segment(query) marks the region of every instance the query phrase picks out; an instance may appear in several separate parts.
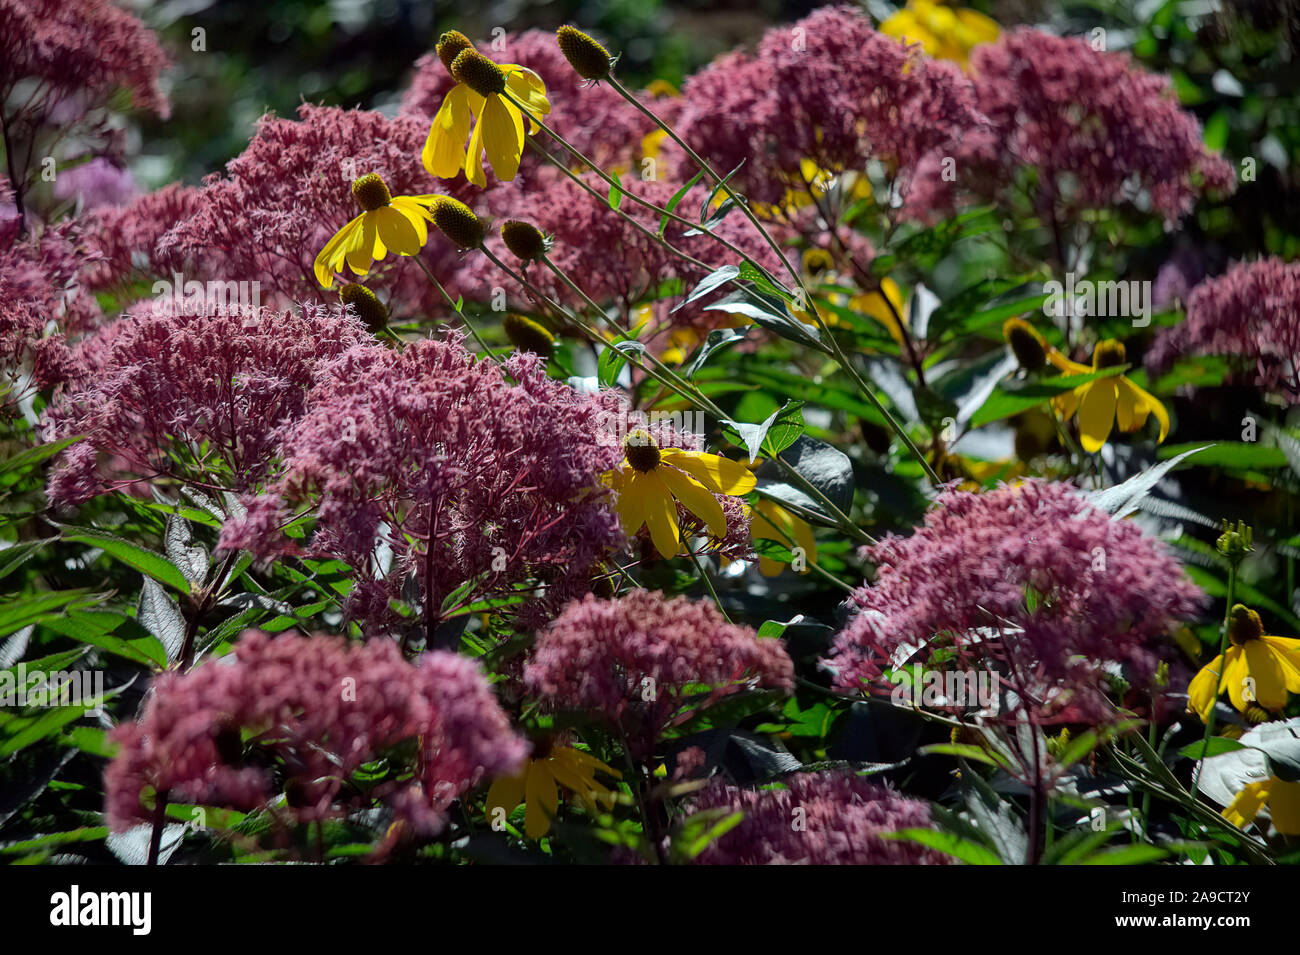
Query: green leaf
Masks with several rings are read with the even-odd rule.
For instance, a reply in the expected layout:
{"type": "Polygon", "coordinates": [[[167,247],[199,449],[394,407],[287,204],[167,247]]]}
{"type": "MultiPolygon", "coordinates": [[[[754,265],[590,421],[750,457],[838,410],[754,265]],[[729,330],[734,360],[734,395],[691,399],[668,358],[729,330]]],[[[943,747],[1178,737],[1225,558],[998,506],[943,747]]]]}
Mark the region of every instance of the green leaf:
{"type": "Polygon", "coordinates": [[[67,527],[61,537],[66,541],[83,543],[100,549],[109,555],[160,582],[168,585],[185,594],[190,594],[190,584],[179,568],[160,554],[124,539],[97,529],[67,527]]]}
{"type": "Polygon", "coordinates": [[[778,297],[752,288],[741,288],[722,301],[705,306],[705,310],[716,310],[742,315],[773,332],[804,347],[825,350],[820,340],[820,330],[815,326],[807,325],[797,319],[789,312],[784,301],[778,297]]]}
{"type": "Polygon", "coordinates": [[[23,564],[48,543],[51,538],[44,538],[36,540],[23,542],[0,550],[0,580],[11,573],[23,564]]]}
{"type": "Polygon", "coordinates": [[[703,223],[708,215],[708,211],[718,193],[744,165],[745,161],[743,158],[740,163],[720,180],[713,188],[708,195],[702,202],[699,215],[699,220],[703,223]]]}
{"type": "Polygon", "coordinates": [[[792,444],[802,434],[804,427],[802,413],[803,401],[785,402],[781,408],[773,412],[762,424],[751,424],[727,420],[722,423],[723,434],[733,444],[745,450],[750,460],[757,460],[761,455],[774,456],[792,444]]]}
{"type": "Polygon", "coordinates": [[[1204,750],[1206,758],[1245,748],[1238,740],[1221,737],[1212,737],[1207,748],[1203,740],[1199,740],[1185,746],[1178,751],[1178,756],[1185,759],[1200,760],[1204,750]]]}
{"type": "Polygon", "coordinates": [[[982,330],[990,325],[999,324],[1012,317],[1039,310],[1050,295],[1045,293],[1017,299],[1009,302],[992,306],[974,313],[964,318],[953,321],[944,333],[958,336],[972,334],[982,330]]]}
{"type": "Polygon", "coordinates": [[[1248,442],[1222,441],[1208,446],[1193,443],[1163,446],[1158,451],[1158,456],[1161,460],[1178,457],[1189,450],[1200,448],[1201,452],[1194,463],[1198,467],[1215,467],[1231,470],[1262,469],[1282,468],[1287,466],[1286,454],[1281,448],[1248,442]]]}
{"type": "Polygon", "coordinates": [[[728,813],[723,810],[707,810],[693,814],[683,823],[681,830],[674,842],[674,850],[687,861],[695,859],[713,842],[732,829],[744,819],[744,813],[740,811],[728,813]]]}
{"type": "Polygon", "coordinates": [[[1008,768],[987,750],[981,747],[969,744],[961,744],[941,743],[923,747],[918,751],[918,755],[949,755],[972,760],[1000,768],[1008,768]]]}
{"type": "Polygon", "coordinates": [[[1140,865],[1166,858],[1169,854],[1167,850],[1152,845],[1132,844],[1103,851],[1088,857],[1079,862],[1080,865],[1140,865]]]}
{"type": "Polygon", "coordinates": [[[613,210],[619,210],[625,194],[616,181],[611,182],[608,200],[609,207],[613,210]]]}
{"type": "Polygon", "coordinates": [[[38,623],[66,612],[68,608],[89,606],[103,600],[102,596],[85,589],[64,591],[45,591],[25,595],[0,604],[0,637],[9,635],[27,626],[38,623]]]}
{"type": "Polygon", "coordinates": [[[1228,108],[1224,107],[1216,111],[1205,123],[1203,137],[1207,149],[1214,152],[1220,152],[1226,147],[1230,129],[1228,108]]]}
{"type": "Polygon", "coordinates": [[[713,354],[726,347],[737,342],[744,340],[747,336],[751,326],[741,328],[723,329],[714,329],[710,331],[704,342],[688,365],[680,372],[684,378],[691,380],[713,354]]]}
{"type": "Polygon", "coordinates": [[[1147,469],[1118,485],[1086,495],[1093,504],[1117,518],[1123,518],[1140,509],[1141,502],[1164,476],[1190,457],[1199,453],[1210,445],[1205,445],[1182,452],[1175,457],[1147,469]]]}
{"type": "Polygon", "coordinates": [[[701,168],[690,180],[677,190],[665,206],[665,213],[661,217],[658,230],[658,235],[663,236],[670,220],[670,213],[674,213],[684,197],[700,180],[705,173],[701,168]]]}
{"type": "Polygon", "coordinates": [[[688,294],[684,300],[671,310],[675,312],[687,305],[700,299],[711,293],[725,284],[734,280],[740,275],[740,267],[733,265],[724,265],[715,270],[699,282],[688,294]]]}
{"type": "Polygon", "coordinates": [[[992,850],[957,835],[924,828],[916,828],[887,833],[882,833],[880,837],[914,842],[942,852],[968,864],[975,865],[1002,865],[1003,861],[992,850]]]}
{"type": "Polygon", "coordinates": [[[606,347],[601,351],[598,361],[597,377],[601,386],[608,388],[614,387],[622,370],[627,363],[627,356],[620,351],[611,347],[606,347]]]}
{"type": "Polygon", "coordinates": [[[58,441],[29,448],[11,457],[0,461],[0,484],[11,485],[25,473],[83,438],[85,435],[76,435],[58,441]]]}

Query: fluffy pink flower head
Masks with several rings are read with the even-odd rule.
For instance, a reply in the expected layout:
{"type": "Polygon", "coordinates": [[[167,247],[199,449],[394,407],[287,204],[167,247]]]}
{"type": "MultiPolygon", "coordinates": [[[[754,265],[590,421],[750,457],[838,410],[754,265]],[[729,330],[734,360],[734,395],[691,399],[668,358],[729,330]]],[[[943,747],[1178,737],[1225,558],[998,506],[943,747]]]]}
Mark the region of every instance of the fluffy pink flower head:
{"type": "Polygon", "coordinates": [[[478,361],[455,339],[415,341],[399,353],[380,346],[358,346],[335,360],[310,397],[310,411],[283,436],[284,470],[267,498],[249,513],[258,519],[226,526],[222,543],[271,556],[287,546],[281,535],[264,533],[278,523],[266,515],[286,501],[316,503],[315,552],[337,555],[373,582],[373,554],[383,544],[393,552],[392,569],[379,575],[384,593],[395,598],[409,574],[417,577],[426,607],[435,609],[462,583],[483,577],[466,602],[491,594],[509,593],[525,582],[544,589],[543,603],[556,604],[588,589],[592,568],[623,541],[608,495],[599,477],[617,461],[618,447],[600,433],[601,404],[550,378],[535,355],[519,354],[508,360],[509,379],[491,361],[478,361]]]}
{"type": "Polygon", "coordinates": [[[1197,120],[1182,110],[1167,78],[1144,71],[1126,54],[1095,51],[1086,39],[1059,37],[1023,27],[1005,34],[996,43],[979,46],[971,56],[978,108],[991,120],[992,128],[964,139],[955,152],[931,153],[917,176],[917,187],[908,200],[915,212],[934,215],[953,208],[959,188],[978,198],[1006,197],[1021,166],[1033,167],[1038,175],[1035,209],[1054,210],[1059,220],[1073,221],[1081,211],[1131,202],[1144,192],[1152,209],[1171,222],[1186,214],[1202,189],[1231,190],[1236,182],[1230,165],[1206,150],[1197,120]],[[943,181],[943,159],[955,160],[956,182],[943,181]]]}
{"type": "Polygon", "coordinates": [[[996,672],[1001,682],[1015,690],[1035,715],[1046,718],[1066,713],[1104,716],[1104,667],[1109,661],[1127,666],[1131,684],[1148,682],[1156,667],[1163,640],[1181,620],[1195,615],[1204,598],[1175,561],[1131,522],[1113,519],[1065,484],[1033,480],[980,493],[949,490],[942,494],[911,537],[891,536],[864,551],[864,558],[878,565],[875,581],[854,593],[857,613],[836,640],[828,663],[838,688],[852,691],[879,683],[882,668],[920,663],[941,667],[947,655],[954,668],[996,672]]]}
{"type": "Polygon", "coordinates": [[[50,478],[48,492],[52,503],[71,506],[110,488],[118,478],[127,482],[162,477],[243,491],[257,484],[273,459],[281,433],[306,409],[307,394],[323,361],[370,337],[361,324],[338,308],[328,310],[314,306],[293,310],[223,308],[211,303],[195,315],[171,309],[165,299],[138,306],[133,314],[112,324],[78,351],[83,372],[52,405],[49,414],[52,438],[86,435],[61,457],[50,478]],[[100,473],[97,457],[113,455],[123,472],[116,477],[100,473]]]}
{"type": "MultiPolygon", "coordinates": [[[[25,382],[7,393],[0,402],[9,405],[27,392],[28,386],[47,389],[72,377],[76,367],[68,347],[68,337],[92,329],[103,318],[98,303],[83,285],[86,273],[98,265],[99,254],[83,247],[82,229],[75,220],[40,227],[20,239],[18,218],[0,221],[0,306],[0,376],[25,382]]],[[[7,180],[0,180],[5,195],[9,193],[7,180]]]]}
{"type": "Polygon", "coordinates": [[[1246,366],[1246,373],[1260,389],[1279,395],[1290,404],[1300,402],[1300,263],[1285,263],[1273,257],[1254,262],[1237,264],[1222,276],[1199,283],[1189,297],[1186,320],[1161,332],[1147,355],[1147,365],[1154,371],[1164,371],[1181,355],[1220,355],[1236,359],[1246,366]]]}
{"type": "Polygon", "coordinates": [[[779,639],[760,639],[752,629],[727,622],[712,603],[680,597],[669,600],[658,592],[638,591],[606,601],[590,596],[569,605],[537,639],[523,678],[530,694],[554,709],[583,711],[601,716],[624,733],[639,757],[649,756],[662,730],[712,701],[743,689],[758,687],[788,692],[793,688],[793,664],[779,639]]]}
{"type": "MultiPolygon", "coordinates": [[[[736,184],[753,202],[778,203],[799,174],[801,160],[809,159],[831,173],[863,169],[872,158],[885,162],[902,188],[915,165],[929,151],[948,147],[982,124],[970,85],[955,66],[926,59],[920,52],[876,31],[867,17],[851,6],[832,6],[819,9],[791,27],[769,30],[753,57],[740,53],[727,54],[686,82],[676,130],[720,171],[730,171],[742,163],[736,184]]],[[[690,159],[677,154],[684,167],[690,159]]]]}
{"type": "Polygon", "coordinates": [[[180,800],[246,811],[266,808],[283,792],[288,805],[270,811],[288,823],[334,818],[380,801],[419,832],[432,835],[443,827],[446,809],[458,797],[487,778],[517,770],[528,745],[513,733],[487,682],[472,660],[432,651],[413,664],[404,660],[396,642],[381,638],[362,645],[328,635],[268,634],[250,630],[241,637],[232,656],[205,663],[186,673],[168,672],[156,678],[142,716],[115,729],[109,738],[121,747],[105,772],[106,812],[114,832],[151,819],[151,812],[141,803],[147,787],[180,800]],[[384,758],[395,761],[389,776],[363,793],[349,781],[362,764],[384,758]]]}
{"type": "Polygon", "coordinates": [[[83,238],[88,248],[96,254],[97,261],[86,269],[82,284],[92,290],[111,290],[121,293],[135,280],[143,278],[165,278],[173,283],[178,273],[185,279],[197,279],[199,274],[216,275],[221,271],[220,258],[214,254],[203,255],[198,262],[188,262],[181,255],[160,253],[158,245],[171,228],[199,212],[204,191],[199,187],[171,184],[155,192],[142,195],[123,205],[102,205],[80,216],[83,238]]]}
{"type": "Polygon", "coordinates": [[[131,92],[135,105],[167,117],[168,105],[158,86],[158,76],[169,64],[153,33],[131,14],[106,0],[0,0],[0,102],[7,101],[19,83],[36,84],[24,101],[39,105],[43,114],[71,96],[90,107],[106,100],[115,89],[123,86],[131,92]]]}
{"type": "Polygon", "coordinates": [[[103,157],[95,157],[84,163],[64,172],[55,181],[54,194],[59,199],[76,199],[85,210],[103,206],[118,206],[126,204],[136,196],[137,190],[131,173],[103,157]]]}
{"type": "Polygon", "coordinates": [[[710,844],[696,860],[697,865],[923,865],[948,864],[949,857],[911,842],[881,838],[885,834],[911,828],[928,828],[932,825],[929,806],[860,777],[836,772],[795,774],[782,779],[778,787],[758,790],[736,787],[716,777],[690,801],[689,812],[720,810],[745,814],[740,823],[710,844]],[[795,819],[802,819],[803,826],[791,825],[795,819]]]}

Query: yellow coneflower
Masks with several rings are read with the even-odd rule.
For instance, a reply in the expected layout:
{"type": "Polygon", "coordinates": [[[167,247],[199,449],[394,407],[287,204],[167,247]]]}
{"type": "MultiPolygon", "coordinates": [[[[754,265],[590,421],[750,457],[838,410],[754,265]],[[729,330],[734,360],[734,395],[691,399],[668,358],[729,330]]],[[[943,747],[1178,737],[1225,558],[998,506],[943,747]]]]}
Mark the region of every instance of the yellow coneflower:
{"type": "Polygon", "coordinates": [[[969,55],[974,47],[997,40],[1000,31],[997,22],[977,11],[963,8],[953,9],[932,0],[909,0],[905,7],[880,24],[881,33],[920,43],[929,56],[956,61],[964,68],[968,65],[969,55]]]}
{"type": "Polygon", "coordinates": [[[352,193],[363,212],[348,223],[327,242],[315,259],[314,272],[323,289],[333,287],[335,275],[345,263],[355,275],[366,275],[375,261],[384,260],[389,250],[403,256],[416,255],[427,241],[426,221],[431,217],[427,209],[442,197],[434,195],[403,196],[393,197],[382,177],[374,172],[353,181],[352,193]]]}
{"type": "Polygon", "coordinates": [[[1188,686],[1189,708],[1206,721],[1219,695],[1226,689],[1234,707],[1245,714],[1254,702],[1268,711],[1279,712],[1286,706],[1288,692],[1300,694],[1300,640],[1264,634],[1261,620],[1257,613],[1241,604],[1235,604],[1230,614],[1228,634],[1231,646],[1199,671],[1188,686]]]}
{"type": "Polygon", "coordinates": [[[463,170],[470,181],[481,188],[486,186],[483,156],[501,181],[514,180],[521,160],[525,134],[524,114],[505,94],[519,102],[527,113],[532,133],[538,130],[537,120],[551,111],[544,83],[534,72],[516,64],[497,64],[476,50],[463,36],[444,34],[439,43],[439,54],[457,83],[446,95],[432,123],[421,155],[425,168],[437,178],[454,178],[463,170]]]}
{"type": "MultiPolygon", "coordinates": [[[[811,525],[770,499],[761,498],[751,511],[750,536],[753,541],[770,540],[786,548],[798,547],[802,549],[806,564],[816,563],[817,549],[811,525]]],[[[765,577],[776,577],[786,568],[787,564],[759,555],[759,570],[765,577]]]]}
{"type": "MultiPolygon", "coordinates": [[[[1163,442],[1168,434],[1170,422],[1167,411],[1159,400],[1120,374],[1089,381],[1053,399],[1054,406],[1065,421],[1077,413],[1082,447],[1090,453],[1099,451],[1105,444],[1117,420],[1121,432],[1134,432],[1142,427],[1150,414],[1154,414],[1160,427],[1157,443],[1163,442]]],[[[1049,351],[1047,360],[1066,375],[1081,375],[1124,364],[1126,353],[1124,345],[1115,339],[1100,341],[1094,348],[1091,367],[1071,361],[1055,349],[1049,351]]]]}
{"type": "Polygon", "coordinates": [[[613,791],[595,779],[597,771],[615,778],[621,778],[621,773],[587,753],[571,747],[553,745],[549,739],[541,739],[534,742],[534,752],[518,775],[494,779],[487,795],[486,808],[489,820],[500,811],[507,816],[522,803],[525,807],[525,834],[534,840],[547,834],[558,810],[558,785],[570,791],[581,805],[591,813],[599,806],[612,807],[614,799],[613,791]]]}
{"type": "Polygon", "coordinates": [[[648,432],[636,429],[624,441],[624,462],[606,477],[616,493],[616,506],[624,531],[631,536],[643,526],[648,527],[654,546],[664,558],[672,558],[680,551],[680,529],[677,510],[678,502],[703,522],[714,537],[724,537],[727,531],[727,522],[721,505],[713,494],[743,495],[752,491],[756,483],[754,475],[740,463],[718,455],[672,448],[661,448],[648,432]]]}

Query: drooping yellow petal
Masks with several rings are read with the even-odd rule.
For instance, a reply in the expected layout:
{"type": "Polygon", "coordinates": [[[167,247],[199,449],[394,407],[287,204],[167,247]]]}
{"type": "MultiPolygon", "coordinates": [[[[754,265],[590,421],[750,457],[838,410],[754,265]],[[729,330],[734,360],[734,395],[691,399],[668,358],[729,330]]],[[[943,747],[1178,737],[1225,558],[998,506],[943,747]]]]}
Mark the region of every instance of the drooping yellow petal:
{"type": "Polygon", "coordinates": [[[1274,826],[1283,834],[1292,836],[1300,834],[1300,783],[1274,779],[1268,796],[1268,806],[1274,826]]]}
{"type": "Polygon", "coordinates": [[[1222,688],[1224,657],[1220,654],[1199,671],[1190,683],[1188,689],[1189,706],[1204,722],[1208,720],[1209,714],[1222,688]]]}
{"type": "Polygon", "coordinates": [[[427,243],[428,233],[427,222],[431,221],[430,215],[425,207],[414,197],[401,196],[393,198],[392,207],[405,217],[415,230],[420,249],[427,243]]]}
{"type": "Polygon", "coordinates": [[[321,286],[326,289],[333,287],[333,273],[338,271],[342,264],[347,250],[355,240],[355,233],[359,226],[363,216],[358,215],[335,233],[318,254],[314,262],[313,270],[321,286]]]}
{"type": "Polygon", "coordinates": [[[1131,433],[1137,430],[1145,423],[1148,413],[1133,385],[1121,376],[1117,382],[1116,420],[1120,431],[1126,433],[1131,433]]]}
{"type": "Polygon", "coordinates": [[[524,135],[523,117],[519,110],[498,95],[487,96],[486,106],[480,116],[483,142],[487,157],[498,179],[505,181],[512,181],[517,174],[523,149],[524,135]]]}
{"type": "Polygon", "coordinates": [[[1240,647],[1234,646],[1229,648],[1225,655],[1224,686],[1234,707],[1242,712],[1246,711],[1248,702],[1245,691],[1249,685],[1246,681],[1250,674],[1246,655],[1240,647]]]}
{"type": "Polygon", "coordinates": [[[1167,408],[1154,396],[1125,378],[1121,377],[1119,381],[1120,387],[1128,389],[1133,394],[1139,417],[1137,426],[1144,424],[1148,413],[1154,414],[1159,425],[1159,432],[1156,443],[1162,443],[1168,435],[1170,424],[1167,408]]]}
{"type": "Polygon", "coordinates": [[[530,761],[518,775],[497,777],[489,788],[486,799],[485,812],[490,825],[496,817],[496,811],[501,810],[503,819],[508,817],[518,805],[523,802],[530,761]]]}
{"type": "Polygon", "coordinates": [[[533,763],[527,779],[526,789],[525,834],[530,838],[535,839],[545,835],[549,831],[552,819],[556,816],[558,809],[558,792],[547,760],[538,760],[533,763]]]}
{"type": "Polygon", "coordinates": [[[599,771],[618,779],[622,778],[621,772],[588,753],[571,747],[567,747],[562,750],[566,760],[589,771],[599,771]]]}
{"type": "Polygon", "coordinates": [[[718,493],[730,495],[742,495],[751,492],[756,484],[756,477],[749,469],[733,460],[713,454],[669,448],[661,450],[661,457],[664,462],[689,473],[708,489],[718,493]]]}
{"type": "Polygon", "coordinates": [[[473,184],[482,188],[486,188],[486,178],[482,164],[482,156],[483,152],[482,141],[484,128],[483,115],[486,109],[486,98],[484,104],[475,114],[475,122],[465,158],[465,172],[468,180],[473,184]]]}
{"type": "Polygon", "coordinates": [[[1292,693],[1300,693],[1300,644],[1300,640],[1268,635],[1264,635],[1259,639],[1273,649],[1276,658],[1282,670],[1287,690],[1292,693]]]}
{"type": "Polygon", "coordinates": [[[1049,348],[1047,354],[1048,361],[1064,376],[1091,374],[1094,370],[1091,366],[1073,362],[1055,348],[1049,348]]]}
{"type": "Polygon", "coordinates": [[[624,533],[630,537],[635,534],[646,523],[646,504],[645,489],[639,479],[642,475],[638,472],[632,472],[630,477],[624,472],[617,472],[620,476],[619,482],[622,486],[618,489],[615,504],[624,533]]]}
{"type": "Polygon", "coordinates": [[[886,277],[881,280],[881,290],[854,297],[850,302],[850,306],[860,312],[873,318],[886,328],[895,342],[901,345],[903,341],[903,327],[908,323],[908,316],[904,309],[905,304],[901,290],[892,278],[886,277]]]}
{"type": "Polygon", "coordinates": [[[414,255],[420,251],[421,245],[418,232],[410,220],[397,209],[389,205],[373,211],[378,233],[385,246],[400,255],[414,255]]]}
{"type": "Polygon", "coordinates": [[[1253,688],[1255,701],[1265,708],[1275,712],[1281,710],[1286,704],[1287,695],[1282,667],[1272,648],[1261,640],[1256,639],[1247,641],[1243,649],[1249,676],[1254,681],[1253,688]]]}
{"type": "Polygon", "coordinates": [[[346,255],[347,266],[357,275],[366,275],[374,261],[386,258],[386,248],[377,233],[377,221],[373,212],[363,213],[359,227],[354,232],[353,240],[346,255]]]}
{"type": "Polygon", "coordinates": [[[1063,420],[1067,421],[1077,412],[1083,397],[1086,393],[1089,385],[1082,385],[1056,396],[1053,400],[1054,407],[1063,420]]]}
{"type": "Polygon", "coordinates": [[[672,493],[688,510],[705,522],[711,535],[720,538],[727,534],[727,522],[722,508],[717,499],[701,484],[685,473],[670,467],[660,467],[656,471],[672,493]]]}
{"type": "Polygon", "coordinates": [[[1081,402],[1078,415],[1081,443],[1085,451],[1092,453],[1098,452],[1106,442],[1114,422],[1117,393],[1114,381],[1109,379],[1100,379],[1090,384],[1081,402]]]}
{"type": "Polygon", "coordinates": [[[544,84],[540,77],[532,71],[517,65],[503,64],[502,68],[506,75],[506,87],[510,95],[524,107],[529,116],[530,131],[535,133],[540,129],[537,120],[549,113],[551,109],[544,84]]]}
{"type": "Polygon", "coordinates": [[[676,502],[665,483],[655,471],[640,475],[646,488],[645,497],[646,523],[655,546],[661,555],[666,559],[676,556],[680,548],[680,530],[678,526],[676,502]]]}
{"type": "Polygon", "coordinates": [[[1236,795],[1231,804],[1222,811],[1223,817],[1239,828],[1243,828],[1253,821],[1269,798],[1269,788],[1273,780],[1263,780],[1248,784],[1236,795]]]}
{"type": "Polygon", "coordinates": [[[454,178],[459,175],[465,164],[466,140],[469,135],[473,119],[467,94],[471,92],[465,84],[457,84],[446,94],[430,127],[421,155],[423,165],[428,172],[438,178],[454,178]]]}

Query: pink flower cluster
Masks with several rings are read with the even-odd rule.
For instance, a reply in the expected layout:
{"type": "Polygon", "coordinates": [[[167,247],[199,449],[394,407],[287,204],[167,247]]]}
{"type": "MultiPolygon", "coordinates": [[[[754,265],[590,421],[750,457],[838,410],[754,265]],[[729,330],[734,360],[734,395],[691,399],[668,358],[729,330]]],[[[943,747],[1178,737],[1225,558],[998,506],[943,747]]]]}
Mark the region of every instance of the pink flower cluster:
{"type": "Polygon", "coordinates": [[[54,193],[57,198],[77,201],[83,209],[88,210],[104,206],[118,206],[126,204],[136,197],[137,191],[134,180],[128,171],[106,158],[95,157],[60,174],[55,183],[54,193]]]}
{"type": "Polygon", "coordinates": [[[135,105],[167,117],[168,104],[158,85],[158,76],[169,64],[153,33],[133,16],[108,0],[0,0],[0,102],[6,102],[20,83],[35,84],[35,90],[28,90],[24,101],[47,111],[70,100],[78,102],[82,110],[97,106],[120,86],[131,91],[135,105]]]}
{"type": "Polygon", "coordinates": [[[625,734],[640,758],[649,755],[662,730],[720,697],[754,686],[788,692],[793,689],[793,664],[779,639],[760,639],[752,629],[727,622],[712,603],[680,597],[668,600],[661,593],[638,590],[614,599],[600,600],[591,595],[566,607],[538,637],[523,676],[528,692],[554,709],[596,712],[625,734]]]}
{"type": "MultiPolygon", "coordinates": [[[[903,192],[914,167],[927,153],[952,147],[983,125],[970,84],[954,66],[925,58],[918,50],[874,30],[868,18],[851,6],[823,7],[792,26],[768,31],[754,56],[738,52],[726,55],[688,79],[676,117],[677,132],[723,174],[739,166],[736,183],[752,202],[779,203],[789,185],[797,181],[802,159],[809,159],[831,173],[863,169],[873,158],[887,164],[903,192]]],[[[690,160],[676,151],[683,168],[690,160]]],[[[689,177],[695,170],[682,168],[679,173],[689,177]]]]}
{"type": "MultiPolygon", "coordinates": [[[[0,222],[0,369],[12,373],[28,371],[35,387],[48,388],[63,381],[74,372],[66,336],[93,328],[103,317],[96,301],[82,285],[84,273],[94,266],[99,256],[84,247],[81,231],[76,222],[64,222],[44,227],[20,238],[20,220],[11,217],[0,222]]],[[[0,179],[0,202],[10,193],[8,181],[0,179]]]]}
{"type": "Polygon", "coordinates": [[[1141,190],[1154,210],[1173,222],[1189,211],[1196,196],[1204,189],[1231,190],[1236,183],[1230,165],[1206,150],[1197,121],[1181,109],[1167,79],[1136,67],[1127,54],[1098,52],[1084,39],[1059,37],[1023,27],[1004,34],[996,43],[980,46],[971,54],[977,106],[993,125],[963,138],[955,151],[932,151],[917,173],[915,189],[908,199],[911,211],[932,217],[952,209],[961,195],[1004,200],[1017,182],[1017,171],[1025,165],[1038,171],[1034,209],[1073,222],[1081,211],[1135,201],[1141,190]],[[954,160],[955,182],[943,178],[943,163],[954,160]]]}
{"type": "Polygon", "coordinates": [[[736,787],[716,777],[690,801],[689,811],[741,811],[745,818],[707,847],[695,862],[705,865],[923,865],[948,864],[950,857],[912,842],[882,838],[886,833],[932,826],[929,806],[860,777],[837,772],[793,774],[781,780],[780,788],[751,789],[736,787]]]}
{"type": "Polygon", "coordinates": [[[283,469],[267,495],[254,504],[247,519],[225,527],[222,546],[248,548],[269,557],[290,546],[278,531],[284,502],[316,501],[317,527],[311,550],[342,557],[364,578],[355,597],[373,610],[355,609],[373,625],[409,574],[417,575],[426,607],[437,608],[456,587],[483,574],[473,597],[508,593],[527,580],[544,589],[544,603],[554,606],[588,589],[594,566],[623,542],[601,475],[616,464],[620,453],[613,437],[602,432],[603,404],[545,376],[544,364],[531,354],[517,354],[508,361],[509,380],[493,362],[475,360],[452,332],[448,339],[411,342],[399,352],[380,346],[358,346],[331,361],[310,396],[310,410],[282,436],[283,469]],[[376,565],[373,555],[382,544],[392,549],[393,565],[387,574],[376,565]]]}
{"type": "Polygon", "coordinates": [[[879,682],[883,668],[920,662],[935,665],[950,655],[952,667],[995,671],[1038,717],[1082,712],[1104,715],[1100,697],[1106,663],[1124,664],[1134,685],[1148,681],[1156,668],[1163,640],[1181,620],[1196,615],[1204,596],[1186,577],[1177,563],[1133,523],[1111,518],[1065,484],[1032,480],[980,493],[949,490],[942,494],[911,537],[890,536],[862,554],[877,566],[875,581],[854,593],[855,616],[837,638],[828,664],[840,689],[857,690],[879,682]]]}
{"type": "Polygon", "coordinates": [[[1293,405],[1300,400],[1300,263],[1285,263],[1275,257],[1236,265],[1224,275],[1199,283],[1189,297],[1186,320],[1161,332],[1147,354],[1147,365],[1154,371],[1164,371],[1181,355],[1221,355],[1245,361],[1259,388],[1279,395],[1293,405]]]}
{"type": "Polygon", "coordinates": [[[308,394],[322,362],[371,337],[360,323],[338,307],[280,311],[265,307],[245,312],[209,304],[200,314],[183,314],[165,307],[169,302],[146,302],[77,348],[79,374],[50,407],[50,440],[75,435],[86,435],[63,455],[50,476],[48,495],[54,504],[72,506],[108,489],[117,480],[128,482],[160,476],[207,485],[214,480],[228,481],[230,490],[243,491],[256,485],[274,458],[282,432],[306,410],[308,394]],[[119,473],[116,478],[101,473],[99,458],[111,456],[119,473]]]}
{"type": "Polygon", "coordinates": [[[159,243],[171,228],[199,213],[203,192],[202,188],[172,183],[155,192],[139,196],[127,204],[102,206],[87,211],[80,219],[85,243],[97,260],[89,264],[82,283],[92,291],[110,290],[123,293],[131,281],[142,278],[167,277],[170,282],[178,272],[188,279],[198,279],[201,274],[213,274],[213,258],[204,255],[191,262],[178,255],[169,255],[159,250],[159,243]]]}
{"type": "Polygon", "coordinates": [[[446,810],[455,799],[487,778],[517,771],[528,745],[513,733],[487,682],[472,661],[449,653],[426,652],[415,665],[404,660],[396,643],[385,638],[358,645],[333,636],[270,635],[250,630],[241,637],[232,656],[206,663],[186,673],[168,672],[156,678],[142,717],[117,727],[109,738],[121,748],[105,771],[106,813],[114,832],[152,819],[141,800],[146,787],[169,798],[246,811],[267,807],[282,792],[288,806],[271,810],[285,822],[302,822],[337,817],[351,808],[366,808],[377,798],[421,834],[440,831],[446,810]],[[351,777],[363,764],[385,757],[395,762],[385,780],[358,788],[351,777]]]}

